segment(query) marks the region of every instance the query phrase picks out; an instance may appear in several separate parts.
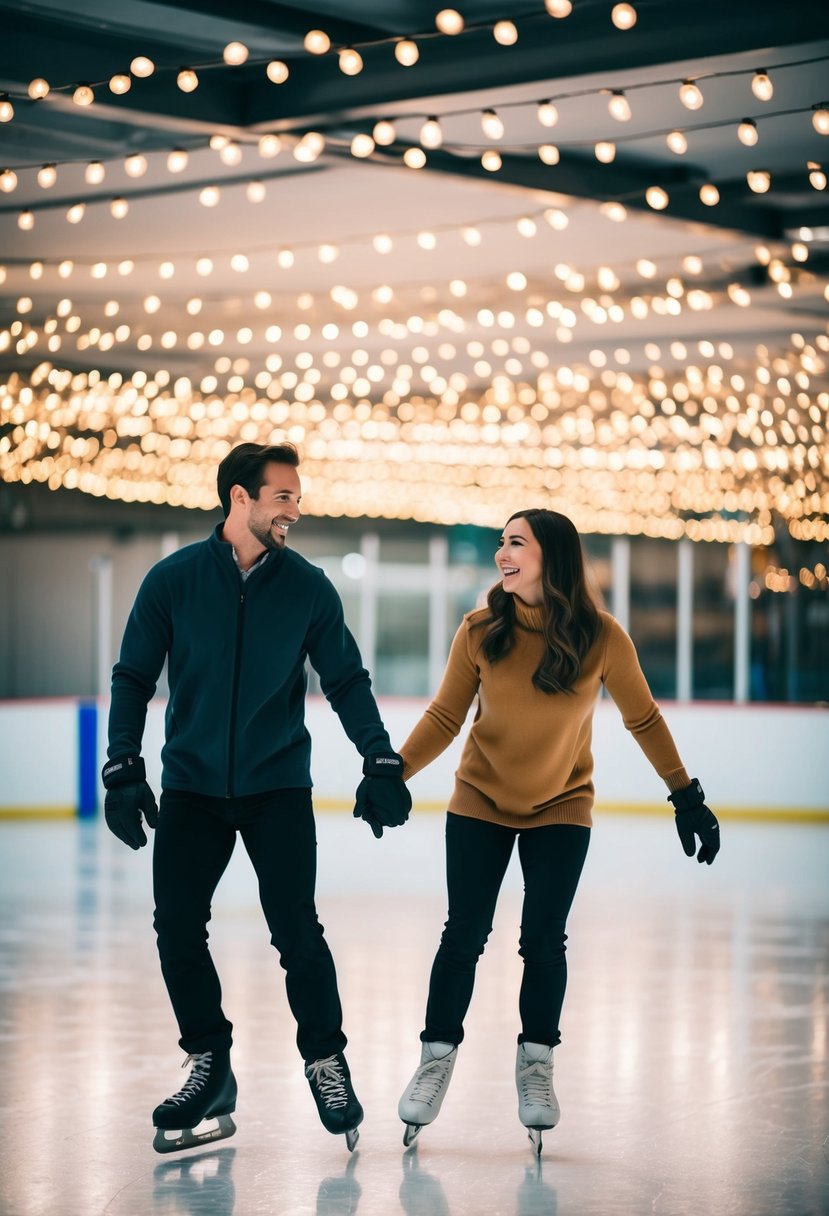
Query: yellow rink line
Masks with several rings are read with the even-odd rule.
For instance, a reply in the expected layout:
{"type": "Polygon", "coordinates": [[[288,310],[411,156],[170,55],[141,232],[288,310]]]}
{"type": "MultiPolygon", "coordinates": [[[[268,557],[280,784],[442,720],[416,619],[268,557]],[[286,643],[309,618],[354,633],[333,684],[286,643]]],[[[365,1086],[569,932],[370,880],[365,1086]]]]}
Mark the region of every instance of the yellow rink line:
{"type": "MultiPolygon", "coordinates": [[[[829,808],[775,807],[766,808],[726,806],[718,805],[712,808],[719,819],[750,822],[799,823],[829,823],[829,808]]],[[[75,818],[77,810],[69,806],[0,806],[0,819],[17,820],[29,819],[48,820],[75,818]]],[[[596,814],[664,816],[672,813],[670,807],[656,803],[599,802],[594,807],[596,814]]],[[[314,810],[328,812],[344,812],[353,810],[353,801],[327,798],[314,798],[314,810]]],[[[434,801],[418,801],[414,804],[413,813],[443,813],[446,809],[445,803],[434,801]]]]}

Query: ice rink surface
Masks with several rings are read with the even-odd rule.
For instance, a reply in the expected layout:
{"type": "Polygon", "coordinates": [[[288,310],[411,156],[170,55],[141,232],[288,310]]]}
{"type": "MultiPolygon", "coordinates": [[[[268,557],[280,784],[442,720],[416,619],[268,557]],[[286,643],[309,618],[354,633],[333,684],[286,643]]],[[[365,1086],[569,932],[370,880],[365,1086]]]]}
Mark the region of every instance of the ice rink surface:
{"type": "Polygon", "coordinates": [[[366,1116],[356,1154],[320,1127],[296,1049],[282,978],[256,898],[252,871],[240,846],[218,892],[211,935],[229,1016],[235,1023],[234,1067],[239,1083],[236,1136],[213,1147],[161,1158],[151,1149],[150,1111],[186,1079],[151,934],[150,849],[134,855],[96,823],[0,823],[0,1109],[2,1116],[1,1214],[5,1216],[455,1216],[821,1216],[829,1212],[829,827],[724,822],[722,854],[711,869],[685,859],[667,811],[664,819],[599,815],[569,928],[570,981],[554,1075],[563,1115],[537,1162],[518,1119],[514,1082],[521,875],[512,864],[484,959],[451,1088],[439,1120],[405,1151],[395,1104],[417,1061],[427,977],[444,916],[441,815],[425,813],[378,842],[346,813],[319,815],[319,912],[336,960],[350,1041],[347,1054],[366,1116]]]}

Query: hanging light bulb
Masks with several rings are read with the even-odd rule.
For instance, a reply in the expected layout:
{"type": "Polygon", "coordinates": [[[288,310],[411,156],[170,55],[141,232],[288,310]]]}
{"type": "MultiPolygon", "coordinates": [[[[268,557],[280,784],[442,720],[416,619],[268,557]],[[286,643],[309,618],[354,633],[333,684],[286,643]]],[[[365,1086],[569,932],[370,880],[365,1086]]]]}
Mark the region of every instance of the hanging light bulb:
{"type": "Polygon", "coordinates": [[[501,139],[504,134],[504,127],[503,123],[495,111],[491,109],[482,111],[481,124],[484,134],[489,138],[495,140],[501,139]]]}
{"type": "Polygon", "coordinates": [[[430,117],[424,123],[420,130],[419,137],[421,145],[426,148],[433,149],[439,148],[443,142],[443,133],[439,120],[435,117],[430,117]]]}
{"type": "Polygon", "coordinates": [[[631,109],[624,92],[617,90],[613,90],[608,102],[608,108],[609,114],[617,121],[623,122],[631,120],[631,109]]]}
{"type": "Polygon", "coordinates": [[[294,147],[293,152],[294,158],[303,163],[312,163],[320,156],[325,146],[325,140],[319,132],[307,132],[294,147]]]}
{"type": "Polygon", "coordinates": [[[699,196],[702,203],[707,206],[714,206],[720,201],[720,195],[718,189],[713,183],[705,183],[700,187],[699,196]]]}
{"type": "Polygon", "coordinates": [[[557,146],[550,144],[539,145],[538,154],[543,163],[550,165],[557,165],[560,161],[560,152],[557,146]]]}
{"type": "Polygon", "coordinates": [[[664,210],[668,205],[669,201],[669,197],[667,193],[662,187],[656,186],[651,186],[646,191],[645,197],[649,206],[656,210],[664,210]]]}
{"type": "Polygon", "coordinates": [[[145,56],[137,56],[131,61],[130,70],[133,75],[139,78],[148,78],[154,73],[155,69],[154,61],[145,56]]]}
{"type": "Polygon", "coordinates": [[[493,26],[493,35],[496,41],[501,45],[507,46],[514,45],[518,39],[518,32],[517,28],[513,22],[508,20],[500,20],[493,26]]]}
{"type": "Polygon", "coordinates": [[[246,197],[249,202],[256,204],[263,202],[265,200],[267,191],[264,182],[257,180],[253,180],[246,185],[246,197]]]}
{"type": "Polygon", "coordinates": [[[614,5],[611,14],[611,18],[614,25],[619,29],[625,31],[630,29],[636,24],[637,18],[637,14],[635,9],[631,3],[618,3],[614,5]]]}
{"type": "Polygon", "coordinates": [[[396,139],[396,129],[394,124],[387,120],[379,120],[374,126],[372,134],[377,145],[384,146],[388,146],[394,143],[396,139]]]}
{"type": "Polygon", "coordinates": [[[105,178],[105,169],[103,163],[94,161],[87,164],[84,173],[85,180],[87,184],[94,185],[101,184],[105,178]]]}
{"type": "Polygon", "coordinates": [[[50,93],[50,87],[47,81],[43,78],[35,78],[28,84],[28,95],[33,100],[43,99],[50,93]]]}
{"type": "Polygon", "coordinates": [[[445,9],[438,12],[435,18],[435,24],[438,30],[442,33],[451,36],[459,35],[464,29],[464,19],[458,11],[453,9],[445,9]]]}
{"type": "Polygon", "coordinates": [[[375,151],[375,142],[371,135],[364,133],[359,133],[353,137],[350,147],[351,154],[358,158],[367,158],[375,151]]]}
{"type": "Polygon", "coordinates": [[[312,29],[305,35],[304,42],[305,50],[312,54],[321,55],[327,53],[331,46],[331,42],[329,37],[324,31],[316,29],[312,29]]]}
{"type": "Polygon", "coordinates": [[[807,261],[809,256],[809,249],[807,244],[803,242],[795,242],[791,248],[792,258],[799,263],[803,263],[807,261]]]}
{"type": "Polygon", "coordinates": [[[110,205],[110,211],[113,218],[118,219],[125,218],[128,213],[129,207],[128,201],[122,197],[112,198],[110,205]]]}
{"type": "Polygon", "coordinates": [[[534,220],[530,216],[519,217],[516,226],[519,234],[527,238],[535,236],[537,232],[537,226],[534,220]]]}
{"type": "Polygon", "coordinates": [[[24,231],[29,231],[33,229],[34,225],[34,215],[32,211],[28,210],[22,210],[17,217],[17,223],[19,228],[24,231]]]}
{"type": "Polygon", "coordinates": [[[544,0],[546,10],[550,16],[561,19],[566,18],[572,11],[573,6],[571,0],[544,0]]]}
{"type": "Polygon", "coordinates": [[[124,166],[125,171],[130,177],[135,178],[141,177],[147,172],[148,166],[148,161],[144,155],[135,153],[129,156],[125,159],[124,166]]]}
{"type": "Polygon", "coordinates": [[[681,130],[675,129],[666,136],[667,147],[676,154],[681,155],[687,152],[688,146],[687,138],[681,130]]]}
{"type": "Polygon", "coordinates": [[[541,125],[550,128],[556,125],[559,119],[559,113],[556,106],[549,100],[539,102],[537,109],[537,118],[541,125]]]}
{"type": "Polygon", "coordinates": [[[172,173],[178,173],[183,171],[187,166],[189,159],[188,153],[184,150],[180,149],[173,149],[168,155],[166,163],[168,171],[172,173]]]}
{"type": "Polygon", "coordinates": [[[267,64],[266,71],[267,78],[274,84],[278,85],[283,83],[289,78],[289,68],[283,61],[277,60],[272,60],[267,64]]]}
{"type": "Polygon", "coordinates": [[[242,149],[238,143],[229,140],[219,152],[220,159],[226,166],[233,167],[238,165],[242,162],[243,154],[242,149]]]}
{"type": "Polygon", "coordinates": [[[769,191],[771,182],[769,171],[758,171],[756,170],[747,172],[746,178],[749,188],[756,193],[765,193],[769,191]]]}
{"type": "Polygon", "coordinates": [[[75,88],[72,97],[73,102],[77,105],[83,107],[91,105],[94,100],[94,93],[91,87],[87,84],[81,84],[75,88]]]}
{"type": "Polygon", "coordinates": [[[406,67],[413,66],[419,59],[420,53],[416,42],[409,39],[401,39],[395,43],[394,50],[394,54],[397,62],[406,67]]]}
{"type": "Polygon", "coordinates": [[[130,76],[126,74],[121,73],[111,76],[109,82],[109,87],[112,93],[118,95],[126,94],[130,90],[132,82],[130,76]]]}
{"type": "Polygon", "coordinates": [[[813,188],[817,190],[822,190],[826,189],[827,183],[827,177],[819,163],[810,161],[806,163],[809,171],[809,181],[813,188]]]}
{"type": "Polygon", "coordinates": [[[627,210],[622,204],[614,201],[609,201],[601,204],[599,208],[600,212],[604,217],[613,222],[624,222],[627,217],[627,210]]]}
{"type": "Polygon", "coordinates": [[[418,147],[411,147],[406,149],[403,155],[403,160],[407,167],[415,169],[419,169],[424,167],[426,163],[426,156],[422,149],[418,147]]]}
{"type": "Polygon", "coordinates": [[[282,148],[282,141],[279,136],[273,133],[268,133],[260,137],[258,144],[258,153],[263,158],[272,158],[279,154],[282,148]]]}
{"type": "Polygon", "coordinates": [[[338,64],[341,71],[348,76],[354,76],[360,73],[364,67],[362,58],[356,50],[350,47],[344,47],[338,53],[338,64]]]}
{"type": "Polygon", "coordinates": [[[500,155],[495,149],[488,149],[482,154],[481,163],[484,169],[490,172],[497,172],[502,166],[502,160],[500,155]]]}
{"type": "Polygon", "coordinates": [[[220,202],[220,189],[216,186],[207,186],[200,191],[199,198],[199,202],[204,206],[209,208],[214,207],[220,202]]]}
{"type": "Polygon", "coordinates": [[[694,111],[702,107],[704,100],[701,90],[694,80],[687,79],[682,84],[679,91],[679,97],[682,104],[688,109],[694,111]]]}
{"type": "Polygon", "coordinates": [[[0,122],[7,122],[11,121],[14,115],[14,108],[7,94],[0,94],[0,122]]]}
{"type": "Polygon", "coordinates": [[[772,99],[774,90],[772,82],[765,69],[755,72],[751,82],[751,88],[752,92],[757,99],[766,102],[772,99]]]}
{"type": "Polygon", "coordinates": [[[393,247],[393,242],[391,237],[386,234],[378,234],[373,239],[373,246],[376,252],[383,254],[391,253],[393,247]]]}
{"type": "Polygon", "coordinates": [[[70,206],[66,213],[66,218],[69,223],[73,224],[77,224],[83,219],[85,212],[85,204],[81,202],[70,206]]]}
{"type": "Polygon", "coordinates": [[[737,133],[739,141],[746,146],[755,146],[758,142],[759,136],[756,124],[752,119],[743,119],[739,124],[737,133]]]}
{"type": "Polygon", "coordinates": [[[607,164],[612,163],[616,155],[616,146],[613,142],[607,141],[600,141],[595,144],[594,150],[596,158],[599,162],[607,164]]]}
{"type": "Polygon", "coordinates": [[[816,132],[822,135],[829,135],[829,108],[822,104],[814,109],[812,117],[812,123],[816,132]]]}
{"type": "Polygon", "coordinates": [[[195,71],[189,68],[185,68],[180,70],[177,76],[177,84],[180,90],[186,93],[192,93],[198,86],[199,82],[198,77],[195,71]]]}
{"type": "Polygon", "coordinates": [[[238,41],[232,41],[223,48],[223,59],[226,64],[230,66],[239,66],[245,63],[249,56],[249,49],[242,43],[238,41]]]}
{"type": "Polygon", "coordinates": [[[17,187],[18,181],[16,173],[12,170],[7,168],[0,173],[0,190],[7,193],[11,193],[17,187]]]}

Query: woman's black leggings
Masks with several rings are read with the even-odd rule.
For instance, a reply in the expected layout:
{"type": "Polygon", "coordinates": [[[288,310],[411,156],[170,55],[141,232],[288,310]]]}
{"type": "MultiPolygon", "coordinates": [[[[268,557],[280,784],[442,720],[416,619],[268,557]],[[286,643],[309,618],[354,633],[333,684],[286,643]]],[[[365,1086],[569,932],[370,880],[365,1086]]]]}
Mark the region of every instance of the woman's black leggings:
{"type": "Polygon", "coordinates": [[[448,813],[446,829],[446,854],[449,912],[431,974],[423,1041],[460,1043],[464,1036],[463,1024],[473,991],[476,964],[490,935],[497,898],[516,838],[524,880],[524,893],[519,952],[525,963],[519,1001],[521,1028],[519,1040],[555,1046],[560,1042],[559,1021],[566,987],[565,926],[586,857],[591,829],[582,826],[559,824],[523,829],[508,828],[481,820],[448,813]]]}

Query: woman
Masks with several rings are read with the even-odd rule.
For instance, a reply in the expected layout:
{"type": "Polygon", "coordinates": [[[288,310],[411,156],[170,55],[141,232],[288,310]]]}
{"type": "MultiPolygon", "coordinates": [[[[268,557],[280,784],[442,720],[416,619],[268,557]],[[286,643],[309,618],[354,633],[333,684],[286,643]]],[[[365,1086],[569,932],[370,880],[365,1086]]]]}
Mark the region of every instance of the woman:
{"type": "Polygon", "coordinates": [[[432,761],[458,735],[475,695],[479,703],[457,773],[446,822],[448,916],[431,974],[420,1063],[398,1106],[406,1145],[438,1114],[453,1070],[474,983],[475,968],[490,933],[498,892],[516,840],[525,884],[519,952],[525,963],[519,1001],[520,1024],[516,1069],[520,1118],[539,1154],[542,1131],[555,1126],[561,1115],[552,1085],[553,1049],[560,1042],[559,1021],[566,985],[565,926],[588,849],[593,799],[591,735],[594,706],[603,683],[621,712],[623,720],[670,791],[682,846],[690,857],[695,853],[695,833],[701,838],[698,860],[711,864],[719,848],[719,828],[697,780],[690,780],[645,680],[632,641],[611,615],[597,608],[588,590],[579,535],[569,518],[547,509],[519,511],[509,519],[495,557],[502,578],[488,594],[487,607],[466,615],[455,637],[439,691],[401,749],[407,779],[432,761]]]}

